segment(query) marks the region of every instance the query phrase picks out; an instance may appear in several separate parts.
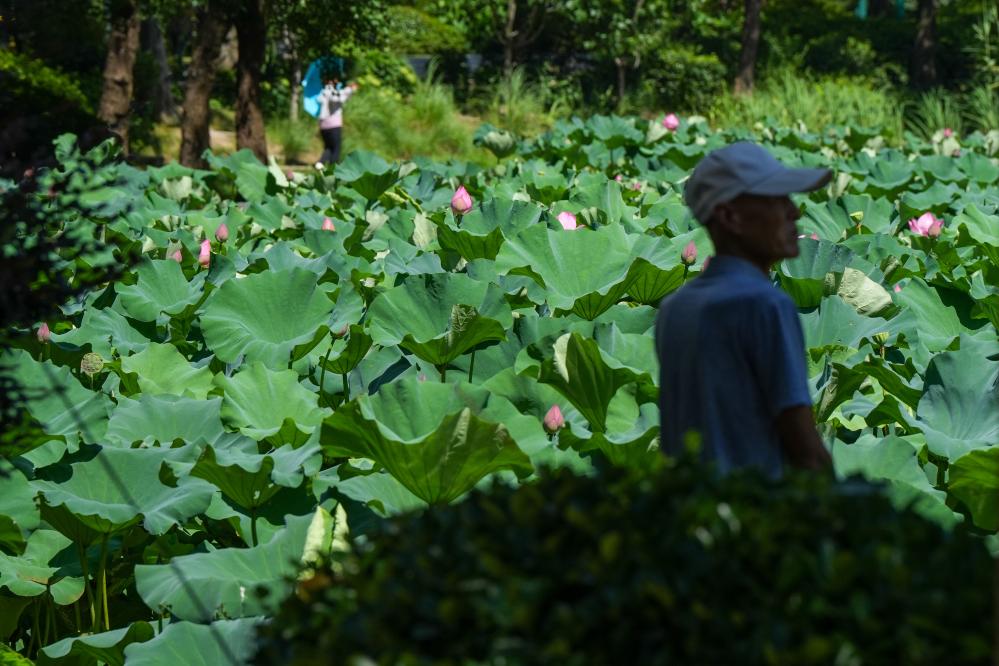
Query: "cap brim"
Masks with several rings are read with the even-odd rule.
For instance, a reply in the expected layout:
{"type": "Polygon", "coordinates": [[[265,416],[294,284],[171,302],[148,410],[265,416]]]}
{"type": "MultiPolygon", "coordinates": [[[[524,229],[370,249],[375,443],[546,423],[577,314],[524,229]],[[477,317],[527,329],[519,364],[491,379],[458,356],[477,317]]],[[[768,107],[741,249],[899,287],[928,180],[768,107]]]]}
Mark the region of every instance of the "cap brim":
{"type": "Polygon", "coordinates": [[[778,196],[813,191],[826,185],[832,179],[832,171],[828,169],[799,168],[795,169],[784,169],[777,173],[770,176],[748,188],[743,190],[744,193],[765,196],[778,196]]]}

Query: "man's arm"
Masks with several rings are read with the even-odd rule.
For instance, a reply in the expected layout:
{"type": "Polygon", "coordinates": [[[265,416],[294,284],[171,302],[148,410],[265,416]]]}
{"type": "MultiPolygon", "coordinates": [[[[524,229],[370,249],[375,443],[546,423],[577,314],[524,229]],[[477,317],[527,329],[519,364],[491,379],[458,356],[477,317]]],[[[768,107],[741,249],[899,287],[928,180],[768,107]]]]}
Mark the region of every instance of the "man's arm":
{"type": "Polygon", "coordinates": [[[785,409],[776,417],[776,427],[785,459],[794,467],[806,469],[823,469],[831,466],[832,460],[817,431],[811,407],[803,405],[785,409]]]}

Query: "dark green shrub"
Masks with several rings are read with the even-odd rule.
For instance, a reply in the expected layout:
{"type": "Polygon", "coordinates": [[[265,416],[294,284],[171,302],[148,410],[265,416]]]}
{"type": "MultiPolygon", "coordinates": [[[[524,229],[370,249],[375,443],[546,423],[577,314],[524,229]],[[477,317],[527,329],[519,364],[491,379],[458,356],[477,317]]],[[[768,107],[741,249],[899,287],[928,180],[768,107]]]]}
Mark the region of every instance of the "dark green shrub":
{"type": "Polygon", "coordinates": [[[398,56],[382,51],[370,51],[361,54],[351,65],[348,70],[348,78],[358,81],[362,86],[386,89],[404,95],[410,94],[414,91],[417,81],[417,77],[407,62],[398,56]]]}
{"type": "Polygon", "coordinates": [[[402,6],[391,6],[387,12],[388,26],[386,33],[386,46],[391,52],[402,55],[417,54],[439,54],[453,52],[464,52],[467,47],[467,41],[464,34],[458,29],[414,7],[402,6]]]}
{"type": "Polygon", "coordinates": [[[646,108],[666,108],[671,110],[703,113],[727,87],[727,75],[725,67],[717,56],[702,54],[687,48],[672,48],[657,53],[654,59],[642,65],[642,79],[638,92],[639,104],[646,108]]]}
{"type": "Polygon", "coordinates": [[[613,469],[588,478],[562,471],[542,473],[539,481],[514,489],[499,484],[487,492],[475,491],[462,503],[385,521],[366,521],[367,509],[351,509],[351,524],[368,526],[342,558],[307,577],[263,632],[258,664],[360,663],[360,655],[380,664],[893,664],[988,663],[990,644],[990,560],[981,542],[959,529],[949,534],[909,512],[896,512],[882,496],[838,485],[816,475],[794,476],[779,484],[749,474],[721,480],[685,461],[652,474],[613,469]]]}

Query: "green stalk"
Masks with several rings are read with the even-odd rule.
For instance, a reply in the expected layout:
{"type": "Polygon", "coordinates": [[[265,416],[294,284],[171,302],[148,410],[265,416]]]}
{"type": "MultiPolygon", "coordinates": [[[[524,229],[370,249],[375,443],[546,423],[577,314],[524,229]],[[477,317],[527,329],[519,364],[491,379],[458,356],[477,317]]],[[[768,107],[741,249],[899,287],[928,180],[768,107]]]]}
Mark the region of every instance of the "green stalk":
{"type": "Polygon", "coordinates": [[[475,357],[475,353],[474,349],[471,353],[471,357],[468,374],[468,380],[470,383],[473,381],[473,377],[475,357]]]}
{"type": "Polygon", "coordinates": [[[257,518],[257,511],[256,507],[251,507],[251,540],[254,547],[258,545],[258,538],[256,522],[257,518]]]}
{"type": "Polygon", "coordinates": [[[82,631],[82,627],[81,629],[82,622],[79,604],[79,599],[73,603],[75,621],[76,633],[81,635],[82,631]]]}
{"type": "Polygon", "coordinates": [[[342,374],[342,378],[344,397],[344,403],[350,400],[349,386],[348,373],[342,374]]]}
{"type": "Polygon", "coordinates": [[[39,606],[40,602],[36,600],[36,601],[33,605],[32,636],[27,650],[27,654],[31,654],[32,648],[35,648],[35,654],[41,647],[41,643],[39,615],[39,606]],[[37,649],[35,646],[37,642],[37,649]]]}
{"type": "Polygon", "coordinates": [[[437,366],[440,376],[441,383],[446,383],[446,365],[440,365],[442,366],[437,366]]]}
{"type": "Polygon", "coordinates": [[[324,406],[324,384],[328,360],[332,350],[334,340],[333,339],[333,332],[330,330],[331,338],[330,346],[325,355],[322,362],[319,386],[320,406],[324,406]]]}
{"type": "Polygon", "coordinates": [[[86,594],[88,601],[91,618],[91,627],[92,631],[96,630],[97,619],[94,596],[90,586],[90,576],[87,562],[86,551],[81,544],[77,544],[79,559],[80,557],[81,567],[84,579],[84,583],[86,594]]]}
{"type": "Polygon", "coordinates": [[[48,606],[52,621],[53,634],[52,638],[52,642],[55,642],[59,640],[59,635],[58,620],[55,601],[50,592],[48,596],[48,606]]]}
{"type": "Polygon", "coordinates": [[[52,626],[52,619],[51,604],[46,597],[50,596],[47,588],[47,593],[40,598],[39,603],[48,602],[46,604],[44,629],[40,646],[41,647],[49,644],[49,639],[52,626]]]}
{"type": "Polygon", "coordinates": [[[107,549],[108,535],[105,534],[102,538],[98,573],[101,612],[103,613],[104,631],[110,631],[108,594],[107,589],[107,549]]]}

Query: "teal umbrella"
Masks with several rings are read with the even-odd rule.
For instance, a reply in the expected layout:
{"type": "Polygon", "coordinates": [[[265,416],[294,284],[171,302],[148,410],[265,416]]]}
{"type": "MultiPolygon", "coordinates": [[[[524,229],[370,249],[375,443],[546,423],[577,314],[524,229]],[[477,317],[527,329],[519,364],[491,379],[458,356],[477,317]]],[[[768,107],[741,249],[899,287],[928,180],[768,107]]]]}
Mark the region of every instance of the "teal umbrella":
{"type": "Polygon", "coordinates": [[[308,114],[314,117],[318,117],[320,112],[320,104],[319,97],[322,91],[325,79],[330,78],[344,79],[344,58],[333,56],[324,56],[313,61],[310,65],[302,82],[303,90],[303,107],[308,114]]]}

